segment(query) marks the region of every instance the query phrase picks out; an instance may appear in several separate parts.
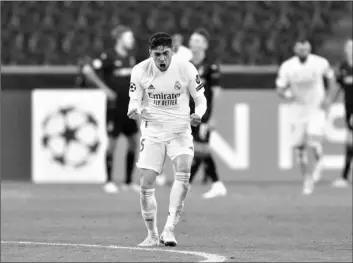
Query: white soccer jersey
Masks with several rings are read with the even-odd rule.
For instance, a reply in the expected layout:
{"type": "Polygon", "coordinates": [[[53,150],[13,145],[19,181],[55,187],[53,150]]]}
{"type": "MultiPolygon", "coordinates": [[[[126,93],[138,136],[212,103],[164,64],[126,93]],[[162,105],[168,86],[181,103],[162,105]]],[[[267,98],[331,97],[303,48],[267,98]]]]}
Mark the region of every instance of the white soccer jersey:
{"type": "Polygon", "coordinates": [[[135,107],[141,111],[142,122],[141,123],[141,135],[158,140],[167,140],[171,139],[177,134],[191,129],[190,126],[190,111],[189,102],[190,94],[194,99],[203,94],[204,90],[202,82],[195,67],[190,62],[173,58],[169,67],[165,72],[160,71],[155,64],[151,57],[135,66],[132,71],[129,95],[130,99],[129,109],[135,107]]]}
{"type": "Polygon", "coordinates": [[[173,55],[174,58],[177,58],[183,60],[190,61],[192,58],[192,53],[190,49],[182,45],[178,48],[178,49],[173,55]]]}
{"type": "Polygon", "coordinates": [[[282,88],[289,87],[293,94],[295,102],[302,105],[317,107],[321,104],[325,96],[324,77],[329,78],[334,78],[334,73],[326,59],[317,55],[310,54],[304,63],[300,62],[299,58],[295,56],[285,61],[281,66],[278,73],[278,77],[276,81],[277,87],[282,88]]]}

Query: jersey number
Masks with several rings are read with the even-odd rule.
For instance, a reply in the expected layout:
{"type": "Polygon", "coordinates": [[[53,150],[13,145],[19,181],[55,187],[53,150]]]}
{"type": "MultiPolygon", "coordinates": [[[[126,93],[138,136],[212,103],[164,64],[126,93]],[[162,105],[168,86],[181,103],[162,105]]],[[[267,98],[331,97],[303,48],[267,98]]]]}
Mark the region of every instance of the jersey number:
{"type": "Polygon", "coordinates": [[[141,153],[144,149],[144,143],[145,139],[142,139],[140,143],[140,151],[141,153]]]}

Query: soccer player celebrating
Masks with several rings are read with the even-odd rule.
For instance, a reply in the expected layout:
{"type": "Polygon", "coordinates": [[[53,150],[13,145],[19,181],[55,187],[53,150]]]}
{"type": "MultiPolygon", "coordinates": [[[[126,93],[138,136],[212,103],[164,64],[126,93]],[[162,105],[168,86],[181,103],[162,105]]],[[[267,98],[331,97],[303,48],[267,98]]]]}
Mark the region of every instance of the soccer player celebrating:
{"type": "Polygon", "coordinates": [[[353,42],[350,38],[345,45],[345,60],[340,64],[339,69],[337,76],[337,79],[342,91],[344,92],[344,101],[346,116],[346,122],[348,129],[348,133],[346,146],[345,163],[344,168],[342,172],[341,178],[340,178],[333,182],[333,187],[344,188],[348,186],[349,174],[350,169],[353,158],[353,65],[353,56],[352,52],[353,48],[353,42]]]}
{"type": "Polygon", "coordinates": [[[134,46],[134,36],[131,30],[127,27],[120,25],[111,32],[115,42],[114,48],[102,53],[99,57],[93,59],[92,63],[84,65],[82,71],[85,77],[96,86],[106,93],[108,99],[106,116],[109,141],[106,157],[107,182],[104,188],[107,193],[115,193],[119,191],[118,187],[113,181],[112,175],[113,159],[117,138],[122,133],[128,138],[128,152],[126,156],[126,175],[124,188],[130,187],[135,190],[139,191],[139,187],[131,182],[135,159],[135,152],[138,141],[137,134],[138,130],[136,122],[130,119],[125,115],[128,108],[129,95],[129,86],[131,70],[135,64],[135,57],[130,54],[134,46]]]}
{"type": "MultiPolygon", "coordinates": [[[[209,39],[209,34],[205,29],[201,28],[196,30],[195,30],[190,39],[189,44],[193,55],[191,61],[198,70],[201,79],[204,84],[205,94],[207,101],[207,110],[203,117],[200,125],[192,128],[192,132],[194,140],[195,150],[195,156],[192,164],[190,182],[191,183],[201,164],[204,163],[205,172],[205,176],[209,176],[212,181],[212,186],[210,190],[203,195],[203,198],[211,198],[219,196],[225,196],[227,191],[224,185],[220,180],[216,170],[216,166],[209,149],[209,142],[211,130],[209,124],[212,112],[213,100],[214,95],[218,95],[220,88],[219,84],[220,76],[219,66],[211,61],[206,56],[206,51],[208,47],[209,39]]],[[[194,104],[191,99],[190,104],[191,111],[193,112],[194,108],[194,104]]]]}
{"type": "Polygon", "coordinates": [[[334,73],[326,59],[317,55],[311,53],[311,45],[308,40],[303,39],[296,42],[294,48],[295,56],[285,61],[280,67],[276,81],[277,91],[281,97],[290,102],[289,108],[290,112],[289,120],[292,126],[292,145],[296,152],[296,156],[304,179],[303,190],[303,195],[310,195],[314,189],[314,183],[319,180],[321,174],[322,164],[322,141],[326,119],[326,112],[332,101],[335,90],[335,82],[334,73]],[[326,77],[328,84],[327,94],[325,94],[324,79],[326,77]],[[309,167],[309,157],[313,156],[314,160],[309,167]]]}
{"type": "Polygon", "coordinates": [[[189,189],[190,169],[194,154],[194,150],[190,124],[194,126],[199,125],[207,107],[207,103],[204,94],[204,88],[196,69],[190,62],[173,58],[172,39],[167,33],[156,33],[149,39],[149,51],[151,57],[135,66],[132,71],[130,87],[130,100],[128,112],[128,116],[133,119],[141,118],[141,130],[140,153],[137,165],[141,173],[141,186],[140,203],[143,218],[148,231],[148,236],[139,246],[155,246],[160,242],[168,246],[177,246],[174,234],[174,229],[180,218],[184,206],[184,202],[189,189]],[[155,185],[156,177],[161,171],[167,154],[172,161],[175,169],[175,180],[171,189],[168,218],[160,238],[158,237],[157,220],[157,203],[155,197],[155,185]],[[195,103],[195,113],[190,115],[189,100],[191,95],[195,103]]]}

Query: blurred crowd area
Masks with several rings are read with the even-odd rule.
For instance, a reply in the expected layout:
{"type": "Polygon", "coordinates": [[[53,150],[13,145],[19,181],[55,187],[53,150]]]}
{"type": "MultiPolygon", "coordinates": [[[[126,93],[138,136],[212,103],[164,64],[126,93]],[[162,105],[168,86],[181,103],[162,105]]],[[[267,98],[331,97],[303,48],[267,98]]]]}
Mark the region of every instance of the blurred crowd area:
{"type": "Polygon", "coordinates": [[[136,50],[147,55],[148,50],[147,41],[151,34],[158,31],[162,31],[170,33],[181,33],[187,41],[189,34],[197,27],[203,27],[209,30],[211,37],[211,46],[212,54],[217,57],[225,64],[243,64],[247,65],[260,64],[276,64],[291,55],[293,42],[299,35],[308,34],[315,48],[320,49],[324,44],[326,40],[333,37],[339,21],[352,15],[352,2],[331,1],[271,2],[266,1],[262,2],[200,2],[120,2],[52,1],[46,2],[24,1],[2,2],[1,1],[1,20],[2,24],[1,37],[1,64],[13,65],[44,64],[55,65],[76,64],[79,57],[91,54],[95,54],[112,45],[110,33],[113,26],[119,24],[125,24],[134,30],[137,41],[136,50]]]}

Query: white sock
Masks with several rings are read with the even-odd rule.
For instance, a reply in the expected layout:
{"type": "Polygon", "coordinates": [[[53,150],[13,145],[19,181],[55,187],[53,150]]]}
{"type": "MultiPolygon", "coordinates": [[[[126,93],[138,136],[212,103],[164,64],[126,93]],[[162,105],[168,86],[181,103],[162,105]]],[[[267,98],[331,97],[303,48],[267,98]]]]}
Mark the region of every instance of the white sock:
{"type": "Polygon", "coordinates": [[[157,220],[157,204],[155,196],[155,190],[154,188],[152,189],[141,189],[140,194],[140,201],[142,216],[145,222],[146,228],[147,226],[148,234],[151,236],[158,237],[157,220]]]}
{"type": "Polygon", "coordinates": [[[183,211],[184,203],[186,197],[189,189],[189,185],[190,173],[184,173],[178,172],[177,171],[175,180],[171,190],[170,197],[169,211],[167,221],[165,226],[165,230],[166,229],[174,230],[175,225],[177,224],[183,211]]]}

